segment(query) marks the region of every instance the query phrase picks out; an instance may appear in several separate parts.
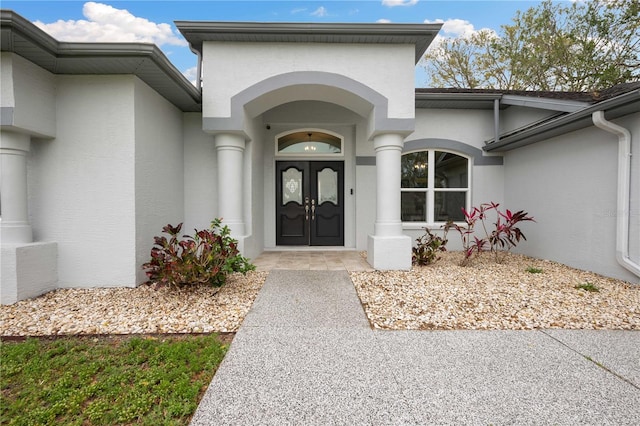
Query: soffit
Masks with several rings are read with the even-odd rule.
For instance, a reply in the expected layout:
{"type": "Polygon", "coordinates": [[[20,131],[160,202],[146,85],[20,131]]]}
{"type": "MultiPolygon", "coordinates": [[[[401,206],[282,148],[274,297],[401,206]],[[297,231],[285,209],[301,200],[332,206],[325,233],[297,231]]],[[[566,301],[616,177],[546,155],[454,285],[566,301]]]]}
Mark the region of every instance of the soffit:
{"type": "Polygon", "coordinates": [[[201,93],[169,61],[156,45],[144,43],[79,43],[59,42],[13,11],[2,10],[0,17],[1,32],[0,37],[1,50],[14,53],[55,74],[94,75],[127,74],[135,75],[151,87],[170,102],[183,111],[201,111],[201,93]]]}
{"type": "Polygon", "coordinates": [[[206,41],[229,42],[242,42],[323,43],[402,44],[415,44],[415,61],[418,62],[439,31],[442,24],[395,24],[329,23],[325,24],[311,23],[263,23],[241,22],[181,21],[174,21],[177,27],[190,44],[193,50],[202,53],[202,44],[206,41]]]}

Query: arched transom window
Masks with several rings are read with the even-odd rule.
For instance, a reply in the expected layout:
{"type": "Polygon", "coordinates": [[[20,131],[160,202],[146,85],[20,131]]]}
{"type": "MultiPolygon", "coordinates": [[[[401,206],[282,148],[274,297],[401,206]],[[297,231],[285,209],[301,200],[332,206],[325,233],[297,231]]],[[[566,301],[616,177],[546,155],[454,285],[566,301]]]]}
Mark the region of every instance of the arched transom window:
{"type": "Polygon", "coordinates": [[[468,158],[450,152],[435,150],[426,150],[404,154],[401,163],[401,218],[403,222],[418,222],[431,224],[441,222],[464,220],[463,207],[468,208],[470,199],[469,162],[468,158]]]}
{"type": "Polygon", "coordinates": [[[315,155],[328,156],[343,155],[343,139],[333,134],[315,130],[300,130],[277,137],[276,155],[315,155]]]}

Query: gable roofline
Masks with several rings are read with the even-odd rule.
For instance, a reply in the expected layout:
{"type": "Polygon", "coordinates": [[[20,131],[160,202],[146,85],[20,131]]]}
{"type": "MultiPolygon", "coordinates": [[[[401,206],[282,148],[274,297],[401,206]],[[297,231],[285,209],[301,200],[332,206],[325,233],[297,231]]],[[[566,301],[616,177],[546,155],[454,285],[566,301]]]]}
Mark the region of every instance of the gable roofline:
{"type": "Polygon", "coordinates": [[[232,42],[277,42],[300,43],[346,43],[379,44],[413,44],[415,48],[415,63],[419,61],[441,28],[441,24],[344,23],[286,23],[191,21],[174,21],[175,25],[188,41],[193,51],[201,56],[203,41],[232,42]]]}
{"type": "Polygon", "coordinates": [[[149,43],[98,43],[60,42],[20,15],[10,10],[0,10],[1,50],[16,54],[54,74],[103,75],[133,74],[138,77],[171,103],[183,111],[201,111],[201,92],[189,82],[156,45],[149,43]]]}

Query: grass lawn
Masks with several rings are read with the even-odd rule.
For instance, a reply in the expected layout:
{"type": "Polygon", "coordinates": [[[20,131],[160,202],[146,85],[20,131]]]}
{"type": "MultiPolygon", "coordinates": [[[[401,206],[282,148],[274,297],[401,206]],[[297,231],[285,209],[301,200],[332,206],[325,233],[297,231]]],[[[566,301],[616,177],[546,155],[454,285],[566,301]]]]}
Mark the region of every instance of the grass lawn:
{"type": "Polygon", "coordinates": [[[122,336],[91,338],[28,339],[22,342],[0,342],[0,424],[17,425],[52,424],[85,425],[138,424],[151,425],[187,425],[227,349],[227,345],[216,335],[199,336],[127,337],[122,336]]]}

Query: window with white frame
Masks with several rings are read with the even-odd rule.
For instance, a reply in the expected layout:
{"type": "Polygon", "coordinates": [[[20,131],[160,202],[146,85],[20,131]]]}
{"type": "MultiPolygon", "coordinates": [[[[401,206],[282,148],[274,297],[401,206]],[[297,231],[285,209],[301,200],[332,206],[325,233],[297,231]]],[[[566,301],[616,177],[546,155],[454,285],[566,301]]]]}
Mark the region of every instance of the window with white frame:
{"type": "Polygon", "coordinates": [[[469,169],[470,165],[469,158],[450,152],[438,150],[425,150],[403,154],[401,162],[401,221],[406,222],[432,223],[464,220],[463,207],[468,208],[470,196],[469,169]]]}

